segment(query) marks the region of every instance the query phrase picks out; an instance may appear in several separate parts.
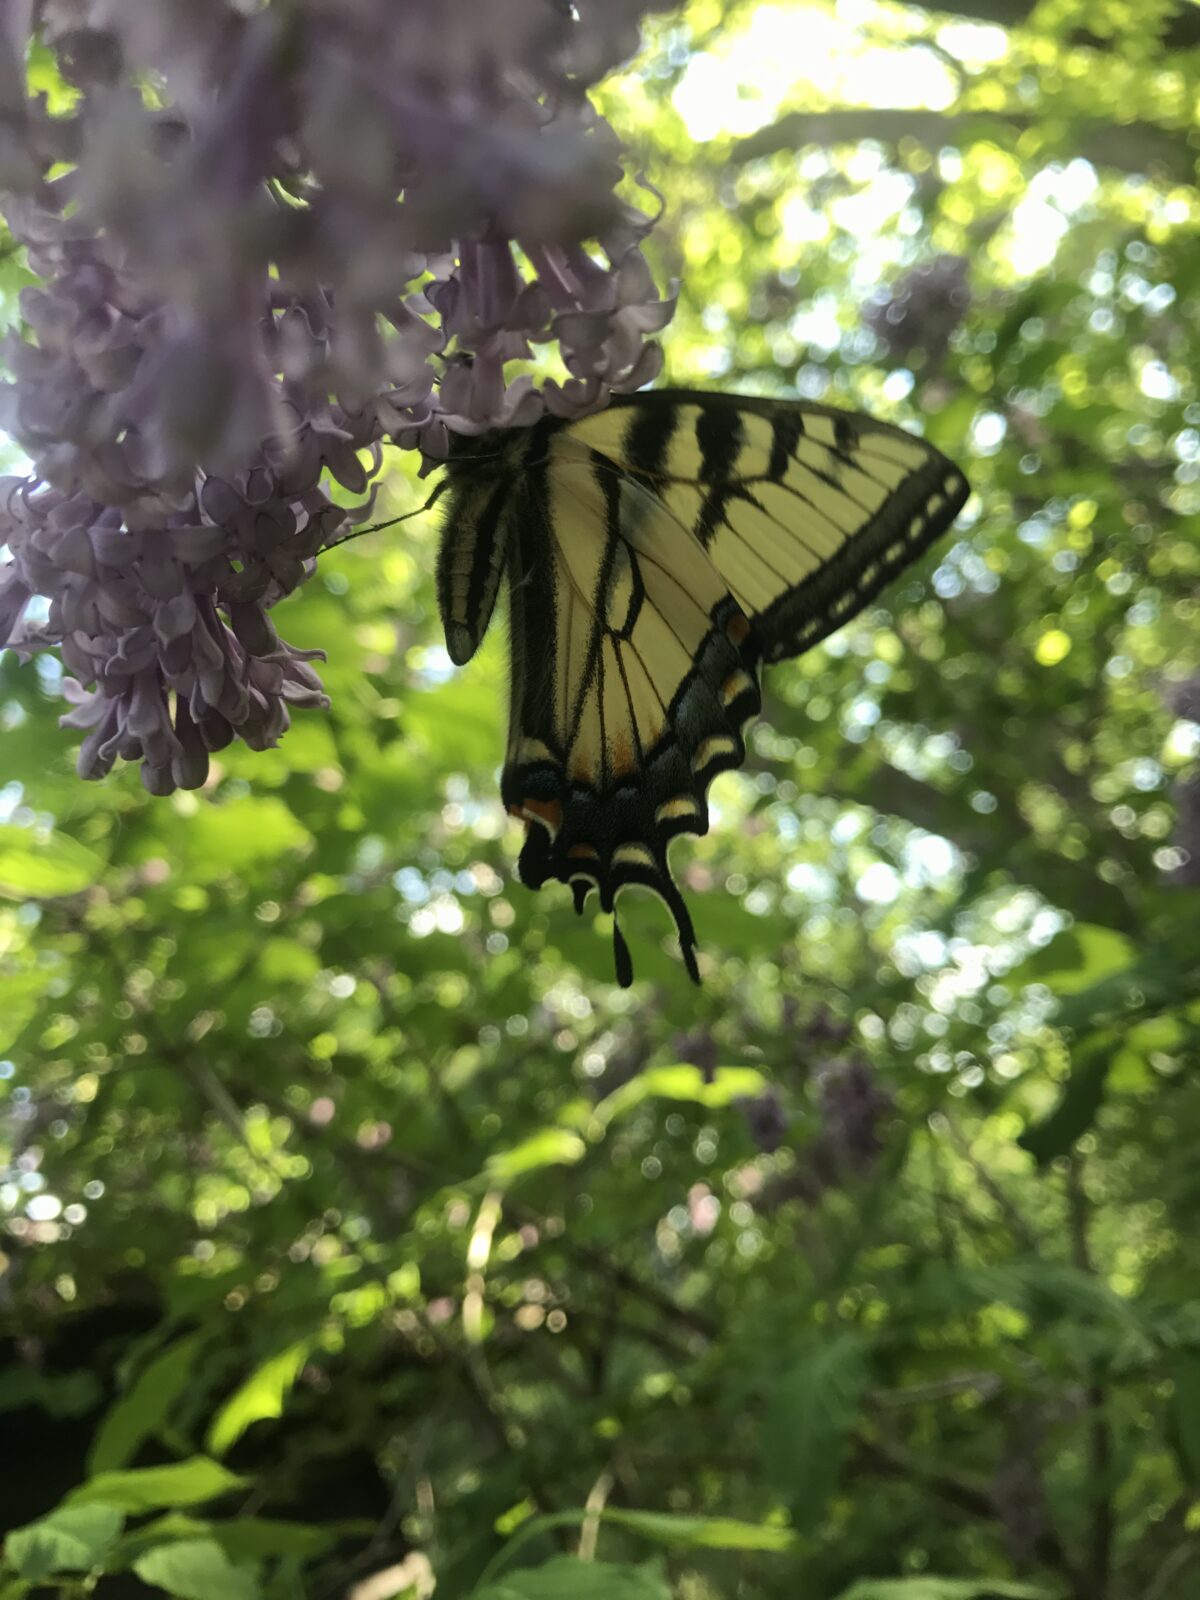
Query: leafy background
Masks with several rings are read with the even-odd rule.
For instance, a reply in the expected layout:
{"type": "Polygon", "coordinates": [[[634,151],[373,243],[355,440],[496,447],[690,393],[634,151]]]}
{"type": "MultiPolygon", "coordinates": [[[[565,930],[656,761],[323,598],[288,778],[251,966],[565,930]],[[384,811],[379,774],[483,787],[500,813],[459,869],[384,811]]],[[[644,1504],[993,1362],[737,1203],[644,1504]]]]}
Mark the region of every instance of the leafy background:
{"type": "MultiPolygon", "coordinates": [[[[705,989],[688,985],[657,909],[628,897],[638,987],[615,989],[604,921],[520,889],[496,789],[506,670],[499,636],[465,672],[448,673],[432,597],[433,519],[342,548],[288,609],[289,639],[328,650],[332,712],[303,714],[276,752],[227,751],[205,792],[149,800],[131,772],[85,788],[56,722],[55,663],[0,659],[5,788],[0,791],[0,1154],[4,1595],[373,1596],[650,1600],[968,1600],[990,1596],[1176,1600],[1200,1582],[1200,1091],[1192,1068],[1199,1025],[1200,435],[1196,150],[1200,10],[1168,0],[965,0],[951,7],[691,2],[604,93],[606,108],[668,200],[658,261],[684,284],[666,355],[672,381],[818,397],[916,423],[966,468],[977,490],[957,535],[829,645],[775,672],[746,771],[717,781],[714,832],[681,847],[704,951],[705,989]]],[[[398,458],[384,497],[399,512],[419,498],[398,458]]],[[[24,273],[11,253],[0,268],[10,307],[24,273]]]]}

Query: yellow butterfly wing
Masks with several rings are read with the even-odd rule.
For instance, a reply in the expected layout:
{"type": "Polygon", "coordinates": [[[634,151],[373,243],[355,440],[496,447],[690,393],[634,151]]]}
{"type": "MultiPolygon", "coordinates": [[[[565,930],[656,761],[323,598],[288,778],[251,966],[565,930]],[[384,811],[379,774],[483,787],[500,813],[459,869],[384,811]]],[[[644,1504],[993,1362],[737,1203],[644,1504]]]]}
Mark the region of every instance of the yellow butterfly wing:
{"type": "MultiPolygon", "coordinates": [[[[481,640],[504,574],[509,581],[513,661],[510,735],[501,788],[506,807],[528,825],[519,874],[533,888],[553,878],[571,884],[579,911],[593,887],[608,912],[623,885],[640,882],[662,896],[675,920],[686,966],[698,982],[692,921],[666,861],[675,834],[708,830],[707,790],[714,775],[745,760],[742,727],[760,710],[759,665],[798,654],[847,620],[951,523],[969,493],[959,470],[922,440],[888,424],[813,404],[665,389],[615,400],[606,411],[573,423],[547,417],[527,431],[466,442],[448,469],[450,497],[439,564],[439,596],[451,658],[467,660],[481,640]]],[[[633,981],[629,953],[614,922],[618,978],[633,981]]]]}

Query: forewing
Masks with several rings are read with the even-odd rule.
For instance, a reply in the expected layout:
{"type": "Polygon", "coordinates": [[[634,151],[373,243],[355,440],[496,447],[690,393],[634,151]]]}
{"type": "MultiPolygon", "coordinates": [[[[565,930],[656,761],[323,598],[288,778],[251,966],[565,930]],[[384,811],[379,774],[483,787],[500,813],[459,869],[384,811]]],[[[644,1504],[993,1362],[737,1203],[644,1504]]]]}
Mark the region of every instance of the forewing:
{"type": "Polygon", "coordinates": [[[571,435],[579,444],[602,452],[657,493],[681,521],[690,527],[753,625],[753,647],[769,662],[797,655],[846,622],[951,524],[970,492],[960,471],[923,439],[888,424],[813,403],[664,390],[655,392],[656,407],[643,409],[640,395],[617,401],[608,409],[573,426],[571,435]]]}

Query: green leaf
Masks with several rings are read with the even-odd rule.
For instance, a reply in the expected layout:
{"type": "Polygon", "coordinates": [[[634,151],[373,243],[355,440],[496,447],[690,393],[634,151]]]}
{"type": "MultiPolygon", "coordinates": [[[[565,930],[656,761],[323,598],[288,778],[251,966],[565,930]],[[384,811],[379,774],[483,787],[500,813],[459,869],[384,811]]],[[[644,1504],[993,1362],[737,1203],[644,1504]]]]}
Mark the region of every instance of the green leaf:
{"type": "Polygon", "coordinates": [[[1154,1342],[1135,1306],[1113,1291],[1106,1282],[1068,1263],[1032,1257],[992,1266],[932,1264],[922,1275],[917,1300],[925,1315],[947,1314],[990,1303],[1008,1304],[1042,1326],[1061,1320],[1073,1326],[1074,1337],[1090,1325],[1100,1329],[1111,1346],[1115,1335],[1132,1342],[1148,1360],[1153,1354],[1154,1342]]]}
{"type": "Polygon", "coordinates": [[[266,940],[259,951],[257,961],[257,974],[264,982],[273,985],[300,985],[310,982],[320,970],[320,961],[315,953],[296,939],[277,937],[266,940]]]}
{"type": "Polygon", "coordinates": [[[844,1444],[858,1417],[868,1379],[867,1346],[857,1333],[845,1332],[814,1341],[806,1353],[795,1361],[768,1393],[763,1438],[768,1482],[790,1508],[799,1525],[812,1525],[837,1481],[844,1444]]]}
{"type": "Polygon", "coordinates": [[[139,1513],[171,1507],[187,1506],[206,1502],[245,1485],[246,1480],[231,1473],[218,1463],[204,1456],[196,1456],[182,1462],[165,1466],[100,1473],[69,1495],[71,1505],[104,1502],[130,1513],[139,1513]]]}
{"type": "Polygon", "coordinates": [[[248,1517],[210,1524],[209,1534],[233,1561],[247,1561],[288,1556],[307,1560],[329,1551],[342,1537],[356,1537],[366,1541],[377,1529],[377,1524],[367,1518],[309,1525],[273,1519],[248,1517]]]}
{"type": "Polygon", "coordinates": [[[511,1149],[493,1154],[486,1163],[489,1177],[502,1184],[506,1184],[529,1172],[556,1165],[572,1165],[579,1161],[586,1152],[586,1144],[577,1135],[564,1129],[548,1128],[541,1130],[511,1149]]]}
{"type": "Polygon", "coordinates": [[[122,1468],[135,1455],[143,1442],[154,1434],[164,1422],[173,1404],[193,1378],[197,1351],[205,1341],[205,1335],[193,1334],[176,1342],[160,1353],[146,1366],[127,1394],[108,1411],[98,1430],[91,1450],[89,1469],[91,1474],[122,1468]]]}
{"type": "Polygon", "coordinates": [[[537,1568],[518,1570],[489,1584],[485,1589],[477,1591],[474,1600],[671,1600],[670,1590],[655,1565],[630,1566],[581,1561],[572,1557],[560,1556],[537,1568]]]}
{"type": "Polygon", "coordinates": [[[836,1600],[1056,1600],[1062,1590],[1000,1579],[953,1579],[920,1575],[901,1579],[867,1579],[857,1582],[839,1596],[836,1600]]]}
{"type": "Polygon", "coordinates": [[[766,1087],[767,1081],[762,1073],[752,1068],[724,1067],[717,1070],[711,1082],[706,1082],[700,1068],[692,1065],[678,1064],[644,1070],[598,1103],[594,1111],[597,1119],[603,1126],[650,1098],[693,1102],[712,1108],[725,1107],[737,1098],[757,1096],[766,1087]]]}
{"type": "Polygon", "coordinates": [[[465,763],[480,764],[497,760],[497,737],[504,718],[496,668],[504,672],[491,638],[476,659],[477,673],[456,673],[440,686],[410,696],[405,704],[404,725],[407,738],[423,745],[434,763],[456,768],[465,763]],[[492,674],[488,672],[487,652],[492,655],[492,674]],[[448,738],[448,729],[453,729],[453,738],[448,738]]]}
{"type": "Polygon", "coordinates": [[[194,1517],[185,1512],[172,1511],[143,1522],[127,1532],[121,1541],[118,1552],[120,1569],[125,1570],[149,1551],[172,1541],[212,1536],[212,1526],[206,1519],[194,1517]]]}
{"type": "Polygon", "coordinates": [[[1026,1130],[1018,1139],[1019,1145],[1032,1155],[1041,1167],[1069,1151],[1079,1137],[1091,1128],[1099,1111],[1113,1058],[1113,1042],[1106,1037],[1103,1041],[1094,1041],[1075,1052],[1073,1069],[1057,1105],[1046,1117],[1026,1130]]]}
{"type": "Polygon", "coordinates": [[[1043,949],[1033,953],[1013,971],[1008,981],[1015,985],[1042,982],[1058,996],[1074,995],[1134,965],[1137,959],[1137,949],[1125,935],[1110,928],[1088,923],[1078,923],[1055,936],[1043,949]]]}
{"type": "Polygon", "coordinates": [[[206,1446],[217,1455],[223,1454],[255,1421],[282,1416],[286,1398],[303,1368],[312,1347],[311,1340],[303,1340],[291,1345],[262,1364],[217,1412],[209,1429],[206,1446]]]}
{"type": "Polygon", "coordinates": [[[174,1541],[204,1539],[217,1542],[235,1564],[274,1558],[292,1558],[304,1561],[323,1554],[344,1538],[366,1542],[377,1529],[377,1523],[369,1518],[343,1519],[311,1525],[254,1517],[237,1517],[224,1522],[201,1519],[178,1512],[170,1512],[140,1526],[122,1540],[121,1553],[128,1559],[139,1559],[150,1550],[174,1541]]]}
{"type": "Polygon", "coordinates": [[[63,1506],[36,1522],[8,1533],[5,1543],[6,1560],[22,1578],[37,1581],[57,1572],[86,1572],[101,1566],[105,1555],[121,1531],[124,1519],[121,1511],[112,1505],[96,1503],[91,1505],[63,1506]]]}
{"type": "Polygon", "coordinates": [[[262,1591],[254,1571],[247,1566],[235,1566],[220,1545],[211,1539],[201,1538],[165,1544],[148,1552],[134,1563],[134,1571],[143,1581],[183,1600],[257,1600],[262,1591]]]}
{"type": "Polygon", "coordinates": [[[606,1508],[602,1515],[605,1523],[626,1528],[653,1540],[674,1546],[785,1552],[795,1544],[796,1536],[790,1528],[759,1523],[750,1523],[727,1517],[700,1517],[641,1511],[630,1511],[606,1508]]]}
{"type": "Polygon", "coordinates": [[[220,803],[203,802],[181,837],[189,880],[202,885],[230,875],[237,876],[272,865],[281,857],[309,846],[312,837],[282,800],[273,797],[247,796],[220,803]]]}
{"type": "Polygon", "coordinates": [[[12,824],[0,824],[0,893],[19,898],[47,898],[75,894],[97,882],[105,870],[105,863],[99,855],[68,836],[57,832],[44,833],[12,824]]]}

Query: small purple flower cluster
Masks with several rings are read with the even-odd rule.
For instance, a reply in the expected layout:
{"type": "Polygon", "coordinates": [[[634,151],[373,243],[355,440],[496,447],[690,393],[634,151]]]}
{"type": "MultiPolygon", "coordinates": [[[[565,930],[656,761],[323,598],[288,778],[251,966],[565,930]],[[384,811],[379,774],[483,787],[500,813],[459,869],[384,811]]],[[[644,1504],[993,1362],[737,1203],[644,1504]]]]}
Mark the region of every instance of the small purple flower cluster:
{"type": "Polygon", "coordinates": [[[616,196],[620,150],[586,90],[637,47],[639,18],[667,0],[444,0],[437,14],[380,0],[41,0],[18,0],[0,12],[0,191],[9,228],[39,283],[21,295],[25,336],[8,340],[0,422],[30,458],[30,475],[0,480],[0,647],[61,649],[71,728],[86,730],[78,770],[100,778],[118,758],[137,760],[152,793],[203,784],[210,754],[236,738],[262,749],[287,729],[290,707],[326,704],[311,657],[280,639],[268,612],[312,574],[319,551],[366,519],[384,442],[444,458],[449,436],[583,412],[654,377],[661,359],[650,338],[668,322],[674,303],[658,296],[639,247],[654,221],[616,196]],[[567,376],[563,383],[507,375],[541,345],[556,345],[567,376]],[[350,511],[332,499],[333,482],[359,500],[350,511]]]}
{"type": "MultiPolygon", "coordinates": [[[[819,1127],[815,1138],[805,1147],[799,1168],[784,1181],[786,1192],[813,1199],[827,1188],[869,1175],[883,1149],[881,1125],[894,1103],[865,1059],[849,1056],[825,1062],[813,1079],[819,1127]]],[[[736,1102],[744,1117],[750,1137],[760,1151],[771,1154],[783,1144],[791,1121],[784,1099],[772,1085],[755,1097],[743,1097],[736,1102]]]]}
{"type": "Polygon", "coordinates": [[[861,308],[864,322],[882,343],[889,357],[896,362],[907,362],[919,351],[923,353],[922,368],[926,373],[938,367],[945,358],[952,336],[970,307],[971,297],[968,257],[942,253],[909,269],[890,287],[877,293],[861,308]]]}
{"type": "MultiPolygon", "coordinates": [[[[827,1191],[870,1178],[884,1149],[884,1126],[895,1105],[892,1096],[865,1059],[848,1054],[823,1061],[812,1075],[811,1088],[816,1114],[816,1134],[798,1151],[796,1166],[770,1186],[769,1197],[772,1206],[794,1198],[813,1205],[827,1191]]],[[[779,1093],[771,1089],[755,1099],[741,1102],[749,1131],[758,1148],[768,1153],[780,1147],[791,1121],[779,1093]]],[[[819,1013],[814,1022],[814,1036],[843,1037],[848,1030],[826,1013],[819,1013]]]]}
{"type": "Polygon", "coordinates": [[[769,1086],[755,1096],[740,1097],[734,1102],[743,1115],[750,1138],[760,1152],[770,1154],[776,1151],[784,1141],[788,1129],[789,1119],[782,1097],[775,1087],[769,1086]]]}
{"type": "Polygon", "coordinates": [[[849,1178],[869,1175],[884,1147],[880,1126],[893,1109],[894,1100],[865,1058],[850,1055],[827,1061],[816,1076],[815,1085],[821,1132],[812,1150],[815,1170],[827,1184],[849,1178]]]}
{"type": "Polygon", "coordinates": [[[677,1033],[673,1038],[672,1047],[680,1062],[698,1067],[706,1084],[712,1083],[715,1078],[719,1057],[717,1041],[709,1028],[698,1026],[689,1031],[677,1033]]]}

